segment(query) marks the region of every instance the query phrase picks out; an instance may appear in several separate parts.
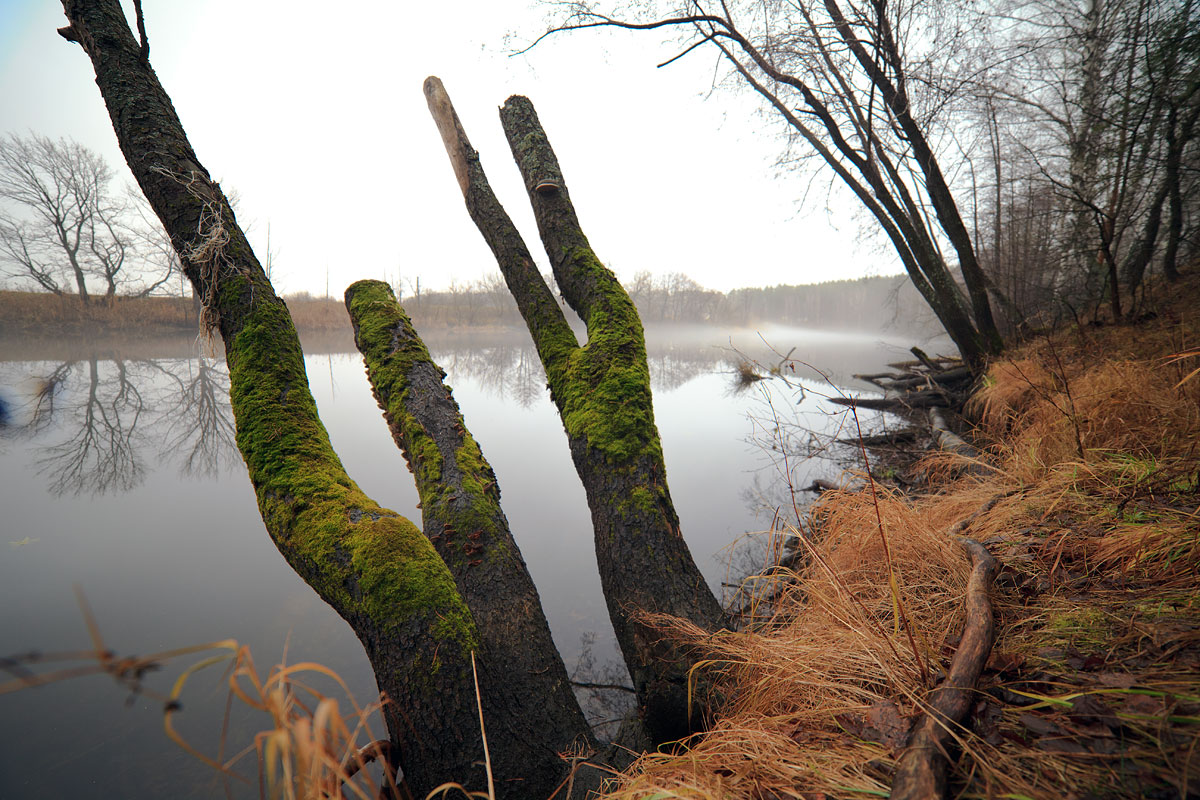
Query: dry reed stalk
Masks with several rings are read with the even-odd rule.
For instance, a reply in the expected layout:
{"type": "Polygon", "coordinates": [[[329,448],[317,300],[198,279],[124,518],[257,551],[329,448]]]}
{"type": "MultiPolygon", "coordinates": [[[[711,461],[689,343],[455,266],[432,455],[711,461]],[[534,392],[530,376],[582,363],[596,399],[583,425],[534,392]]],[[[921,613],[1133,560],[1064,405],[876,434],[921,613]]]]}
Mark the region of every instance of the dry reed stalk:
{"type": "Polygon", "coordinates": [[[250,780],[235,770],[247,754],[256,753],[260,787],[264,796],[289,800],[328,800],[332,798],[407,798],[403,784],[397,785],[389,741],[370,737],[370,720],[382,704],[359,707],[343,680],[329,668],[310,662],[276,666],[264,677],[258,673],[248,648],[230,640],[181,648],[145,656],[118,657],[104,644],[99,627],[81,591],[75,590],[93,645],[91,650],[0,659],[0,667],[17,677],[0,685],[0,694],[103,672],[130,691],[162,702],[164,730],[169,738],[194,757],[230,779],[250,784],[250,780]],[[255,735],[254,742],[232,757],[225,759],[226,735],[223,731],[217,757],[208,756],[188,741],[176,729],[175,720],[182,708],[181,696],[190,678],[209,666],[229,665],[225,729],[228,725],[233,698],[271,718],[271,727],[255,735]],[[143,685],[144,674],[162,668],[169,660],[207,652],[215,653],[182,671],[169,694],[161,695],[143,685]],[[349,700],[353,710],[343,716],[337,701],[307,684],[304,676],[319,676],[333,682],[349,700]],[[82,665],[35,673],[32,669],[40,664],[82,661],[82,665]],[[379,778],[374,778],[362,769],[374,760],[384,765],[379,778]]]}

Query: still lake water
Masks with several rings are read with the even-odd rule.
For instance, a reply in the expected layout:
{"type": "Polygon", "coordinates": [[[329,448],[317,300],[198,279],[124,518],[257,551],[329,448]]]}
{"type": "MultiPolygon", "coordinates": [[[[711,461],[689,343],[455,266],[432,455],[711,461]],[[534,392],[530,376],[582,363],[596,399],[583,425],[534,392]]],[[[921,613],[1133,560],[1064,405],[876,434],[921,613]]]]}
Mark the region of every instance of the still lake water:
{"type": "MultiPolygon", "coordinates": [[[[83,590],[107,647],[124,657],[231,638],[250,646],[261,674],[280,661],[317,661],[340,673],[361,703],[376,699],[377,689],[361,647],[349,628],[286,564],[263,529],[244,467],[234,446],[223,363],[198,358],[193,339],[128,341],[0,340],[0,395],[10,414],[0,433],[0,657],[88,649],[91,641],[72,587],[83,590]]],[[[849,377],[904,357],[908,341],[780,327],[764,331],[670,328],[647,331],[657,420],[662,437],[672,494],[694,558],[718,595],[740,567],[730,565],[730,544],[770,525],[770,506],[785,503],[779,467],[763,449],[774,424],[761,387],[770,384],[776,415],[827,433],[846,421],[818,397],[834,390],[812,374],[791,380],[803,393],[774,381],[738,394],[730,390],[739,351],[770,365],[781,359],[763,343],[820,367],[838,387],[865,389],[849,377]]],[[[590,515],[540,368],[523,330],[481,336],[436,334],[426,340],[497,476],[506,513],[539,592],[554,635],[569,670],[584,657],[602,665],[617,658],[594,564],[590,515]]],[[[165,738],[159,703],[115,685],[108,676],[93,675],[0,696],[0,797],[10,800],[62,797],[221,797],[225,789],[214,773],[165,738]]],[[[376,502],[418,520],[417,493],[370,393],[360,359],[348,337],[305,341],[307,374],[321,414],[348,472],[376,502]]],[[[221,666],[189,681],[177,725],[201,750],[216,756],[226,702],[221,666]]],[[[193,654],[147,676],[145,687],[165,693],[184,668],[204,656],[193,654]]],[[[833,461],[791,462],[795,485],[838,475],[833,461]]],[[[264,721],[235,710],[230,738],[245,746],[264,721]]],[[[233,796],[257,797],[257,787],[233,785],[233,796]]],[[[79,664],[55,661],[37,670],[79,664]]]]}

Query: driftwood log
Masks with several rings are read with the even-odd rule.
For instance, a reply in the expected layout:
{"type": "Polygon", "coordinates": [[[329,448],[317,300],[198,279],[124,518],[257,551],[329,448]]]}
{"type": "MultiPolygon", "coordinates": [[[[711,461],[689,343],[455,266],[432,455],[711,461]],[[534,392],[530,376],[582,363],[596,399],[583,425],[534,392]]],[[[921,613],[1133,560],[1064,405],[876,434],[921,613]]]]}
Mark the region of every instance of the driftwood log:
{"type": "Polygon", "coordinates": [[[912,349],[921,358],[913,362],[902,362],[890,365],[897,371],[854,375],[855,378],[874,384],[884,391],[884,398],[831,398],[832,403],[852,407],[901,412],[924,408],[956,406],[963,402],[974,378],[969,368],[959,361],[930,358],[917,348],[912,349]]]}
{"type": "Polygon", "coordinates": [[[965,384],[970,382],[972,378],[969,370],[965,366],[933,373],[921,374],[894,378],[888,383],[887,388],[894,390],[910,389],[918,387],[948,386],[965,384]]]}
{"type": "Polygon", "coordinates": [[[974,687],[990,654],[995,634],[995,624],[989,591],[999,568],[999,562],[979,543],[969,539],[961,539],[974,565],[967,586],[966,605],[967,615],[961,641],[944,682],[930,693],[925,715],[911,733],[906,747],[899,759],[890,796],[893,800],[939,800],[944,797],[952,744],[972,703],[974,687]]]}
{"type": "Polygon", "coordinates": [[[855,446],[878,447],[893,447],[912,443],[917,439],[918,431],[911,428],[858,437],[840,438],[836,440],[837,443],[855,446]]]}
{"type": "Polygon", "coordinates": [[[949,407],[960,404],[964,398],[961,394],[937,388],[886,396],[881,398],[849,398],[837,397],[829,398],[829,402],[839,405],[850,407],[889,411],[904,411],[935,407],[949,407]]]}
{"type": "Polygon", "coordinates": [[[975,475],[992,473],[994,468],[990,466],[988,458],[985,454],[969,443],[951,429],[946,418],[941,409],[937,408],[930,408],[928,414],[934,440],[938,447],[944,451],[956,454],[970,461],[964,466],[964,472],[975,475]]]}

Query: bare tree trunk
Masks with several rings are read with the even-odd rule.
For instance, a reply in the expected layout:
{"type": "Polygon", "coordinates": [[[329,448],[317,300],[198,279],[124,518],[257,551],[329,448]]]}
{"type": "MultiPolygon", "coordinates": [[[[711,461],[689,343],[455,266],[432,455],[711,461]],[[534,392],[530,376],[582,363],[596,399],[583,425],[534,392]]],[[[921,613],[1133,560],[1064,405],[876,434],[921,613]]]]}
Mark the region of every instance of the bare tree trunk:
{"type": "MultiPolygon", "coordinates": [[[[1088,0],[1084,15],[1083,30],[1078,33],[1080,53],[1078,71],[1082,78],[1077,96],[1073,98],[1079,113],[1073,125],[1068,125],[1066,132],[1069,146],[1068,165],[1071,195],[1087,204],[1095,200],[1098,162],[1106,96],[1100,89],[1102,76],[1105,70],[1107,34],[1102,24],[1104,0],[1088,0]]],[[[1069,213],[1071,218],[1070,231],[1066,244],[1067,255],[1079,269],[1091,272],[1094,268],[1088,258],[1096,249],[1090,246],[1092,219],[1087,206],[1073,206],[1069,213]]]]}
{"type": "Polygon", "coordinates": [[[547,33],[598,27],[618,27],[633,30],[678,28],[693,39],[680,55],[706,43],[715,47],[748,85],[761,95],[838,176],[883,228],[915,285],[974,371],[983,372],[989,355],[1000,351],[1003,343],[994,323],[988,292],[994,289],[979,268],[971,239],[930,144],[912,114],[907,94],[902,42],[894,34],[885,3],[873,3],[873,19],[857,8],[848,21],[836,0],[794,4],[771,4],[741,19],[748,27],[738,27],[727,4],[711,15],[698,0],[679,15],[645,22],[622,21],[601,13],[593,3],[566,2],[567,18],[547,33]],[[948,267],[937,240],[937,226],[955,248],[969,297],[965,296],[948,267]],[[826,19],[817,19],[814,11],[820,5],[826,19]]]}
{"type": "Polygon", "coordinates": [[[979,266],[971,238],[961,217],[957,204],[921,127],[913,117],[903,73],[894,67],[902,61],[883,2],[876,4],[876,46],[883,50],[883,63],[892,65],[896,75],[895,82],[883,72],[877,58],[872,58],[844,17],[836,0],[824,0],[825,6],[838,31],[882,95],[903,133],[924,176],[927,195],[941,226],[958,255],[960,269],[970,297],[974,320],[974,327],[988,354],[997,354],[1003,350],[1003,341],[995,324],[988,295],[988,281],[979,266]]]}
{"type": "Polygon", "coordinates": [[[1168,149],[1165,168],[1165,180],[1170,200],[1167,237],[1162,262],[1163,275],[1173,282],[1180,278],[1177,266],[1177,255],[1183,227],[1182,174],[1183,152],[1194,137],[1196,126],[1200,121],[1200,105],[1193,96],[1191,108],[1177,128],[1174,122],[1178,115],[1177,108],[1172,104],[1168,126],[1168,149]]]}
{"type": "Polygon", "coordinates": [[[1176,173],[1168,178],[1170,185],[1170,196],[1169,219],[1167,237],[1162,258],[1162,270],[1165,277],[1172,282],[1178,281],[1181,277],[1177,266],[1179,243],[1182,235],[1183,223],[1183,207],[1180,174],[1176,173]]]}
{"type": "MultiPolygon", "coordinates": [[[[389,697],[383,714],[411,790],[420,798],[443,781],[456,781],[475,791],[485,787],[471,660],[481,638],[447,568],[426,537],[411,522],[367,498],[345,472],[320,421],[308,387],[300,345],[286,306],[278,299],[236,221],[227,200],[195,156],[170,101],[133,36],[118,0],[63,0],[69,23],[59,34],[80,45],[90,57],[121,148],[138,183],[164,225],[198,294],[205,298],[205,317],[219,330],[225,345],[239,444],[267,530],[291,566],[349,622],[364,645],[381,690],[389,697]]],[[[500,776],[497,788],[502,797],[526,796],[528,788],[513,774],[500,776]]],[[[487,724],[507,728],[506,720],[492,718],[487,724]]]]}
{"type": "Polygon", "coordinates": [[[524,180],[560,292],[587,324],[588,344],[580,346],[510,219],[492,193],[478,159],[439,80],[427,79],[425,92],[471,216],[494,254],[530,331],[547,376],[591,510],[598,564],[609,614],[641,704],[646,730],[656,743],[677,739],[698,727],[699,719],[689,713],[688,673],[696,658],[667,641],[643,616],[648,612],[668,614],[687,619],[709,631],[724,626],[725,618],[685,545],[667,487],[660,442],[655,426],[642,326],[632,302],[610,271],[601,264],[582,233],[555,156],[528,99],[512,96],[501,110],[501,121],[524,180]]]}
{"type": "MultiPolygon", "coordinates": [[[[1162,209],[1170,192],[1170,185],[1165,179],[1156,192],[1147,211],[1142,230],[1136,242],[1127,254],[1121,270],[1125,277],[1129,293],[1133,296],[1143,281],[1146,268],[1152,259],[1161,225],[1162,209]]],[[[1168,133],[1168,142],[1173,137],[1168,133]]],[[[1134,309],[1130,308],[1131,315],[1134,309]]]]}

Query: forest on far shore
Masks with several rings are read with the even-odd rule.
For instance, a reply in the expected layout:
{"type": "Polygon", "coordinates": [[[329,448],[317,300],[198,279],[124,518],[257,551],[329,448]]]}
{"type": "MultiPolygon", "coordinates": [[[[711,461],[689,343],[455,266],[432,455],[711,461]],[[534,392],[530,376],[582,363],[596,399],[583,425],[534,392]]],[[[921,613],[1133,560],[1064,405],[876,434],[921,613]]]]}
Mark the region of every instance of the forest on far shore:
{"type": "MultiPolygon", "coordinates": [[[[658,278],[642,271],[627,284],[644,324],[703,324],[749,328],[766,323],[833,330],[870,330],[924,338],[937,331],[936,323],[905,276],[879,276],[814,284],[735,289],[725,293],[704,288],[683,273],[672,273],[658,278]]],[[[30,334],[93,330],[195,329],[198,309],[193,298],[156,296],[136,297],[117,296],[83,305],[76,296],[45,293],[0,291],[0,334],[30,334]]],[[[406,292],[399,286],[393,288],[417,327],[451,327],[520,326],[524,324],[501,276],[497,273],[468,285],[454,283],[446,290],[406,292]]],[[[350,330],[350,322],[340,298],[298,293],[285,298],[299,330],[350,330]]]]}

